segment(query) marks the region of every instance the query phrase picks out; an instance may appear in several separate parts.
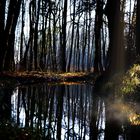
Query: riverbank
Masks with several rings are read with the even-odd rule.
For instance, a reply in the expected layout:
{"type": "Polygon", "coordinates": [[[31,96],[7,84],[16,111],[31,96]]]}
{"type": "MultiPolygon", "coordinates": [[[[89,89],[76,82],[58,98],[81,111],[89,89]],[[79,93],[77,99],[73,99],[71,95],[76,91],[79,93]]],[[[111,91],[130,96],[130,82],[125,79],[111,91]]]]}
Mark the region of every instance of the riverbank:
{"type": "Polygon", "coordinates": [[[90,83],[94,83],[96,78],[97,78],[98,74],[92,73],[80,72],[64,73],[52,73],[44,72],[32,71],[30,72],[6,72],[0,73],[0,87],[10,86],[24,84],[28,84],[44,82],[52,83],[56,82],[54,83],[60,82],[58,83],[67,82],[73,82],[90,83]]]}

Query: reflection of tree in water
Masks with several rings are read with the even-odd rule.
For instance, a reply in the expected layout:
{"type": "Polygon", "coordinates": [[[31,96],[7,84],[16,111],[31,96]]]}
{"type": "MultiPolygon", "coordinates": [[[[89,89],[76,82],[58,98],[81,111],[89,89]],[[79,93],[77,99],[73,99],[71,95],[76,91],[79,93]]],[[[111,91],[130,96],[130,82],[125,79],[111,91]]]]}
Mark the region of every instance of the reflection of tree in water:
{"type": "MultiPolygon", "coordinates": [[[[51,85],[44,84],[40,85],[32,85],[17,87],[13,92],[13,89],[7,89],[1,90],[1,106],[0,111],[1,123],[3,119],[11,121],[10,117],[12,116],[12,125],[17,123],[15,131],[19,127],[20,130],[24,129],[25,130],[21,133],[28,134],[29,139],[56,139],[60,140],[67,139],[77,139],[86,140],[93,139],[104,140],[102,139],[113,140],[118,139],[119,135],[124,133],[124,140],[125,140],[126,136],[128,140],[132,138],[139,135],[139,127],[129,127],[132,125],[124,124],[126,122],[122,118],[120,112],[118,112],[120,108],[125,108],[118,102],[116,106],[115,102],[114,97],[110,97],[110,99],[105,99],[100,97],[95,94],[93,90],[93,86],[87,85],[51,85]],[[122,131],[122,125],[124,130],[126,131],[122,131]],[[3,104],[7,104],[6,106],[3,104]]],[[[2,134],[3,131],[0,131],[0,134],[2,134]]],[[[20,133],[15,133],[16,136],[20,133]]]]}
{"type": "Polygon", "coordinates": [[[92,130],[93,125],[97,125],[96,123],[97,115],[95,118],[94,111],[95,113],[94,108],[96,109],[96,105],[93,109],[94,103],[92,95],[93,93],[93,88],[92,86],[82,85],[75,85],[67,86],[69,85],[53,86],[49,86],[45,84],[41,85],[35,85],[22,87],[18,87],[16,92],[12,95],[12,98],[16,95],[15,101],[13,102],[12,106],[16,106],[16,111],[12,111],[17,113],[12,113],[16,123],[20,124],[20,126],[24,127],[29,127],[33,129],[37,129],[42,135],[42,137],[46,137],[49,139],[53,138],[54,139],[89,139],[90,137],[90,133],[92,130]],[[94,118],[95,124],[91,122],[92,116],[93,114],[94,118]]]}
{"type": "Polygon", "coordinates": [[[1,89],[0,90],[0,121],[5,120],[10,120],[11,112],[11,97],[12,91],[13,89],[8,88],[10,89],[7,88],[3,88],[1,89]]]}
{"type": "Polygon", "coordinates": [[[120,119],[117,118],[117,114],[118,116],[120,112],[119,111],[119,110],[114,107],[113,108],[114,100],[115,100],[114,96],[110,96],[113,97],[108,100],[108,98],[105,102],[105,106],[106,110],[105,108],[106,120],[106,124],[105,128],[106,126],[105,133],[105,140],[118,140],[119,136],[120,133],[121,135],[121,125],[123,125],[119,123],[121,123],[120,119]]]}

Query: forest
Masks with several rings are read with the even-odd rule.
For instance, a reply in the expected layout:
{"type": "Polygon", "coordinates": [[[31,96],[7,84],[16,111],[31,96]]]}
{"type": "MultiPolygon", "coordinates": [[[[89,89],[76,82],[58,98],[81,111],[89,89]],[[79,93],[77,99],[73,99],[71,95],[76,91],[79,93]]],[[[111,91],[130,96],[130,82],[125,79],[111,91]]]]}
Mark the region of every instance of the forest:
{"type": "Polygon", "coordinates": [[[140,51],[139,47],[140,41],[139,37],[140,31],[139,23],[140,21],[140,5],[138,0],[114,0],[116,1],[108,0],[55,0],[57,1],[49,0],[4,0],[0,2],[0,49],[0,71],[38,71],[61,72],[102,72],[104,71],[115,72],[124,70],[134,63],[139,57],[140,51]]]}
{"type": "Polygon", "coordinates": [[[67,140],[71,139],[76,140],[139,140],[140,136],[140,42],[140,0],[0,0],[0,138],[4,139],[25,140],[67,140]]]}

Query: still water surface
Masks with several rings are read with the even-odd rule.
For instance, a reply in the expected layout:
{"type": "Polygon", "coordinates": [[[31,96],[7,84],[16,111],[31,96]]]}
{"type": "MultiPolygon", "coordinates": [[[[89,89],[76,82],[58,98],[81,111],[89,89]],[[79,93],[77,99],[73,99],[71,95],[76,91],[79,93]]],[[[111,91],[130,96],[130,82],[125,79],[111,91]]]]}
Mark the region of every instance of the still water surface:
{"type": "Polygon", "coordinates": [[[98,96],[94,91],[94,86],[85,84],[76,84],[50,85],[45,83],[41,84],[31,85],[26,85],[21,86],[11,89],[1,89],[1,99],[0,116],[0,134],[3,139],[9,139],[11,134],[13,139],[38,140],[89,140],[136,140],[135,136],[139,136],[139,124],[133,124],[135,123],[139,123],[138,117],[133,108],[134,104],[130,105],[123,102],[120,98],[112,96],[106,97],[98,96]],[[13,130],[12,135],[9,131],[13,130]]]}

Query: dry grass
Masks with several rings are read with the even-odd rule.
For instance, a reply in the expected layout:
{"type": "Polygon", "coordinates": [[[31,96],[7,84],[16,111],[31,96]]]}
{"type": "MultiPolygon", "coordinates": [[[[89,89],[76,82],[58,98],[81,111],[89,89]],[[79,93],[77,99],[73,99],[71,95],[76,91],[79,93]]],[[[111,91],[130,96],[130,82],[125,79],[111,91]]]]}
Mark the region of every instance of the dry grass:
{"type": "Polygon", "coordinates": [[[90,73],[84,72],[77,72],[61,73],[47,72],[43,72],[33,71],[29,72],[25,71],[26,72],[4,72],[0,74],[0,85],[3,85],[3,80],[9,83],[14,80],[16,82],[14,83],[19,83],[23,84],[25,83],[29,84],[27,83],[42,82],[54,82],[59,83],[57,82],[61,83],[60,82],[64,84],[68,84],[69,81],[69,84],[73,84],[77,82],[79,83],[84,82],[84,83],[87,82],[94,82],[97,76],[97,74],[90,73]]]}

